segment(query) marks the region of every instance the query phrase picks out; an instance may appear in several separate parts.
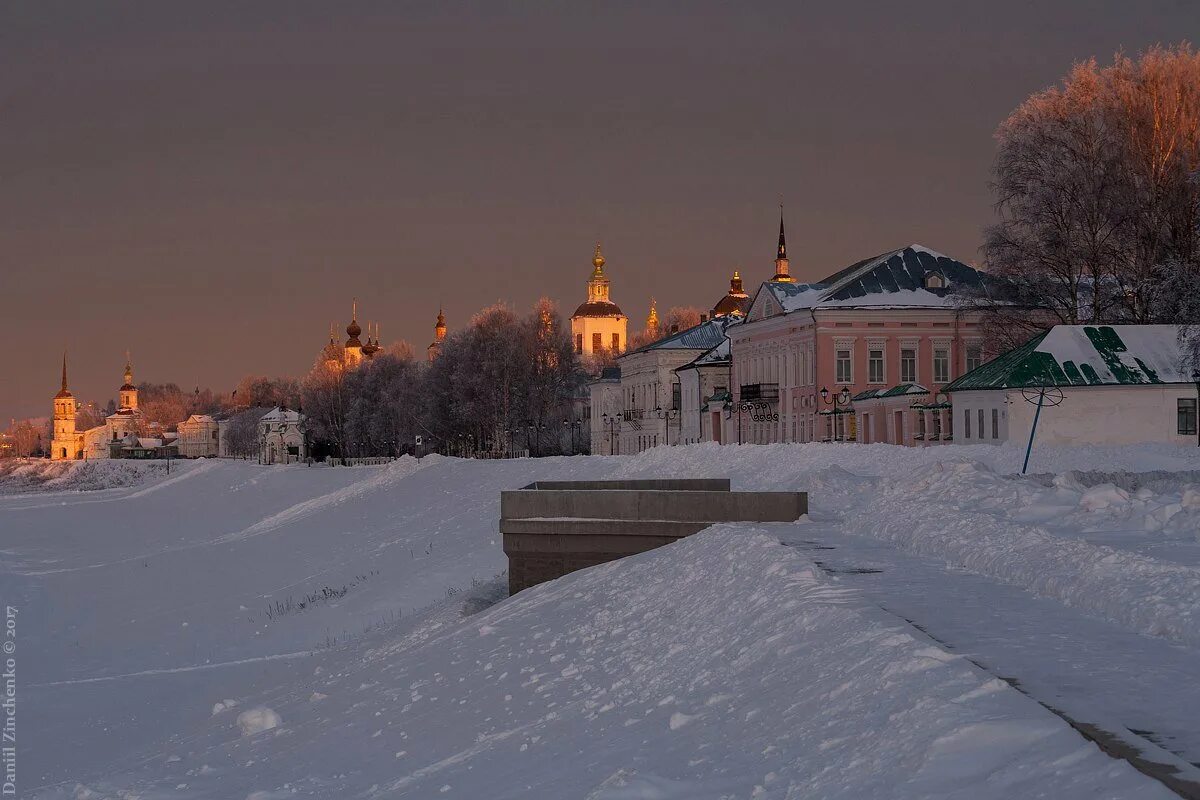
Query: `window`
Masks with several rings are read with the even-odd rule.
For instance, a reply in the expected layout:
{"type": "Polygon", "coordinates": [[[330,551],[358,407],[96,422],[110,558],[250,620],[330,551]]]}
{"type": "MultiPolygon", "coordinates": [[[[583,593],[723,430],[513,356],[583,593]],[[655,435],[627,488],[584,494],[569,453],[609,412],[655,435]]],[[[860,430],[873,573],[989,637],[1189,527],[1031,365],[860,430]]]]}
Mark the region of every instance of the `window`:
{"type": "Polygon", "coordinates": [[[925,275],[925,288],[930,289],[940,289],[946,287],[946,280],[940,273],[931,271],[925,275]]]}
{"type": "Polygon", "coordinates": [[[681,385],[678,383],[672,383],[672,400],[671,409],[675,410],[679,410],[681,406],[681,385]]]}
{"type": "Polygon", "coordinates": [[[575,341],[576,349],[576,354],[583,354],[583,334],[581,333],[576,335],[576,343],[575,341]]]}
{"type": "Polygon", "coordinates": [[[868,379],[870,383],[885,383],[884,368],[884,351],[881,349],[872,349],[868,351],[868,379]]]}
{"type": "Polygon", "coordinates": [[[942,347],[933,349],[933,382],[939,384],[949,383],[950,378],[950,368],[949,349],[942,347]]]}
{"type": "Polygon", "coordinates": [[[1194,398],[1181,398],[1177,400],[1177,433],[1181,435],[1197,435],[1197,400],[1194,398]]]}
{"type": "Polygon", "coordinates": [[[901,383],[917,383],[917,362],[915,349],[902,349],[900,352],[900,379],[901,383]]]}
{"type": "Polygon", "coordinates": [[[847,349],[840,349],[836,351],[836,383],[852,383],[852,369],[851,350],[847,349]]]}
{"type": "Polygon", "coordinates": [[[991,411],[991,415],[992,439],[998,439],[999,437],[998,433],[999,425],[999,410],[994,408],[991,411]]]}
{"type": "Polygon", "coordinates": [[[980,366],[982,362],[981,353],[981,345],[977,344],[968,344],[966,347],[966,360],[965,367],[968,372],[975,369],[980,366]]]}
{"type": "Polygon", "coordinates": [[[611,346],[614,353],[620,350],[620,333],[613,333],[611,337],[611,346]]]}
{"type": "Polygon", "coordinates": [[[978,426],[979,436],[981,439],[984,438],[984,428],[985,420],[984,413],[985,415],[984,409],[978,409],[978,426]]]}
{"type": "Polygon", "coordinates": [[[592,348],[593,352],[598,353],[603,350],[603,343],[602,334],[597,332],[592,334],[592,348]]]}
{"type": "Polygon", "coordinates": [[[964,409],[964,439],[971,439],[971,413],[969,409],[964,409]]]}

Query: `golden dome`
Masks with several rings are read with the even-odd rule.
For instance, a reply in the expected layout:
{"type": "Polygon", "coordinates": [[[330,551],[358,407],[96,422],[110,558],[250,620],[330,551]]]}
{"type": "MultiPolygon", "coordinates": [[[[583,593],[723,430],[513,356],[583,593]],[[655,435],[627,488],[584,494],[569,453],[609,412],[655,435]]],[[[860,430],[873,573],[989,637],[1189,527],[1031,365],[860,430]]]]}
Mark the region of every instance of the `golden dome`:
{"type": "Polygon", "coordinates": [[[592,262],[596,270],[598,271],[602,270],[603,266],[605,265],[606,261],[601,252],[601,245],[598,241],[595,247],[594,255],[592,262]]]}

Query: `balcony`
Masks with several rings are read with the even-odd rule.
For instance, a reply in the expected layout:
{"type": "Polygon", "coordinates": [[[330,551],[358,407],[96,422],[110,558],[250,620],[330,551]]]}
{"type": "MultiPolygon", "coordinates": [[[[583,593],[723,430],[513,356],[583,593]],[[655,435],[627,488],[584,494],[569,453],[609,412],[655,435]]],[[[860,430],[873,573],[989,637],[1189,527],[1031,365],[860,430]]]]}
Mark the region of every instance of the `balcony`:
{"type": "Polygon", "coordinates": [[[740,390],[740,401],[758,401],[772,403],[778,401],[780,396],[778,383],[760,383],[756,384],[741,385],[740,390]]]}

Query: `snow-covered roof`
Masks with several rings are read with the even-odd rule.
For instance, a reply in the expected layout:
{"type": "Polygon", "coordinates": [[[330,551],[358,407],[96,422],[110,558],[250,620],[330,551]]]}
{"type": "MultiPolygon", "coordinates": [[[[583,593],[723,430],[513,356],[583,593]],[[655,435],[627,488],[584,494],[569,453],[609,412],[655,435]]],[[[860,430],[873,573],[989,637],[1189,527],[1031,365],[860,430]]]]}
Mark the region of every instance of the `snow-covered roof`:
{"type": "Polygon", "coordinates": [[[302,418],[302,414],[295,410],[280,407],[276,407],[260,418],[260,422],[269,423],[277,423],[281,422],[294,423],[298,423],[302,418]]]}
{"type": "Polygon", "coordinates": [[[211,415],[201,414],[194,414],[189,416],[185,424],[202,424],[211,423],[215,421],[211,415]]]}
{"type": "Polygon", "coordinates": [[[625,354],[621,357],[623,358],[633,354],[657,350],[668,350],[683,349],[707,351],[719,345],[726,340],[726,329],[741,322],[740,318],[726,316],[708,320],[690,328],[673,334],[625,354]]]}
{"type": "Polygon", "coordinates": [[[1192,383],[1192,366],[1186,362],[1177,327],[1169,325],[1122,325],[1110,326],[1058,325],[1021,346],[969,372],[945,387],[945,391],[1012,388],[1035,386],[1134,385],[1192,383]]]}
{"type": "Polygon", "coordinates": [[[677,369],[676,372],[681,370],[695,368],[705,366],[727,364],[731,362],[731,342],[729,338],[725,338],[720,344],[703,353],[691,362],[677,369]]]}
{"type": "Polygon", "coordinates": [[[964,263],[917,244],[912,245],[865,259],[836,272],[817,283],[805,284],[771,281],[764,283],[763,288],[771,294],[785,313],[822,308],[872,307],[909,308],[946,308],[955,305],[954,293],[966,287],[975,288],[985,285],[984,274],[964,263]]]}

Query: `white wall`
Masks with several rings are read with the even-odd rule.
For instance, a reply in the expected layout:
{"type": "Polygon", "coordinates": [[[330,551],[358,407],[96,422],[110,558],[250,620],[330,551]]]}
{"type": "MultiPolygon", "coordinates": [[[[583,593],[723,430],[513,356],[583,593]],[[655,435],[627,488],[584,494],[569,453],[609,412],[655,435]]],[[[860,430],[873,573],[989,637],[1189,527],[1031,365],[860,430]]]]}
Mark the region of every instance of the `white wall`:
{"type": "MultiPolygon", "coordinates": [[[[1163,442],[1195,446],[1196,436],[1177,434],[1177,399],[1196,397],[1196,388],[1190,385],[1142,385],[1106,387],[1071,387],[1063,390],[1063,402],[1057,406],[1043,408],[1038,425],[1037,442],[1041,444],[1129,444],[1145,442],[1163,442]]],[[[1000,442],[1009,439],[1019,443],[1027,442],[1036,410],[1035,404],[1024,401],[1021,390],[957,392],[953,394],[955,442],[965,444],[990,443],[990,414],[993,407],[1000,412],[1000,442]],[[963,412],[966,408],[973,411],[972,438],[963,437],[963,412]],[[984,408],[988,436],[980,440],[977,429],[977,411],[984,408]]]]}

